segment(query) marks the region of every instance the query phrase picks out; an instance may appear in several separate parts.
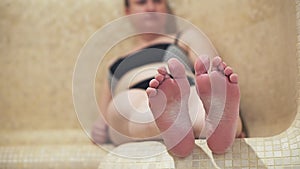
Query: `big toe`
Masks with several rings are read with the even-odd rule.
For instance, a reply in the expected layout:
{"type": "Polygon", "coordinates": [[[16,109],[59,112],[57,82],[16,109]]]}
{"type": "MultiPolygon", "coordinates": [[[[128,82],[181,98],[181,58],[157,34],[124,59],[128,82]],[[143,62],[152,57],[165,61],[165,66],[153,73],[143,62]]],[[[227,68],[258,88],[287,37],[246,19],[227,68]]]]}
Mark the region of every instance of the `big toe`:
{"type": "Polygon", "coordinates": [[[168,67],[170,72],[174,79],[175,78],[185,78],[186,76],[185,72],[185,68],[183,64],[181,62],[174,58],[173,58],[169,60],[168,61],[168,67]]]}
{"type": "Polygon", "coordinates": [[[210,62],[209,61],[209,57],[207,56],[203,57],[201,57],[200,59],[200,57],[196,59],[194,66],[196,76],[206,73],[207,73],[207,70],[208,72],[210,62]]]}
{"type": "Polygon", "coordinates": [[[148,96],[148,98],[149,98],[153,97],[157,95],[157,90],[155,88],[149,87],[146,89],[146,92],[148,96]]]}

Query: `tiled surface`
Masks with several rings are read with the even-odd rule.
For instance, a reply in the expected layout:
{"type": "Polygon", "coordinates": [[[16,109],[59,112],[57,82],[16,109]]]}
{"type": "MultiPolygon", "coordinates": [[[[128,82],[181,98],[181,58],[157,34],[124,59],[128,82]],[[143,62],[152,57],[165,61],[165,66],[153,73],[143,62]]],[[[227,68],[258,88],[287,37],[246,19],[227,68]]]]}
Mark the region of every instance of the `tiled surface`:
{"type": "MultiPolygon", "coordinates": [[[[0,168],[39,168],[43,165],[43,168],[64,168],[68,167],[75,168],[117,168],[121,166],[124,168],[180,168],[184,169],[189,168],[222,168],[226,169],[249,168],[258,169],[269,168],[273,169],[282,168],[296,168],[300,166],[300,159],[299,136],[294,137],[299,141],[289,144],[291,138],[282,136],[277,138],[263,139],[237,139],[232,148],[226,154],[220,155],[213,155],[206,145],[205,141],[201,140],[196,141],[197,145],[191,155],[183,159],[170,156],[164,149],[163,143],[156,143],[151,146],[148,142],[134,143],[130,145],[125,145],[115,148],[110,145],[104,145],[101,149],[94,145],[82,142],[78,142],[74,144],[56,144],[58,145],[49,144],[2,146],[0,148],[0,168]],[[148,157],[142,158],[146,153],[151,154],[155,148],[161,150],[160,154],[148,157]],[[128,156],[127,158],[120,157],[120,154],[128,156]],[[129,157],[136,157],[134,158],[128,158],[129,157]]],[[[81,132],[77,130],[78,134],[81,132]]]]}
{"type": "Polygon", "coordinates": [[[1,156],[0,157],[0,168],[7,168],[11,169],[20,168],[32,169],[47,168],[96,168],[99,164],[99,159],[102,159],[106,154],[102,151],[100,151],[92,145],[72,144],[74,145],[62,145],[56,146],[52,145],[42,146],[38,146],[34,145],[30,146],[10,146],[0,147],[1,156]]]}
{"type": "Polygon", "coordinates": [[[98,168],[103,169],[107,168],[112,169],[125,168],[123,169],[140,168],[175,168],[175,164],[173,158],[167,153],[166,148],[162,143],[156,142],[150,142],[130,143],[122,145],[112,150],[101,162],[98,168]],[[126,157],[122,159],[120,156],[126,157]],[[127,158],[129,157],[136,157],[134,158],[127,158]]]}

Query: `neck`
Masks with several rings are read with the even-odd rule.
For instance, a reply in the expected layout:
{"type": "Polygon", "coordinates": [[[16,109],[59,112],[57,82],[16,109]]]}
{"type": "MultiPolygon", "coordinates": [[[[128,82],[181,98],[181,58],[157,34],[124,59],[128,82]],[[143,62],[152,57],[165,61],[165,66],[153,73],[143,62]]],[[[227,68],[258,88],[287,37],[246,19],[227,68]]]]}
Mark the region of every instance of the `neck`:
{"type": "Polygon", "coordinates": [[[141,43],[145,44],[150,42],[160,37],[162,35],[154,34],[143,34],[139,39],[140,43],[141,43]]]}

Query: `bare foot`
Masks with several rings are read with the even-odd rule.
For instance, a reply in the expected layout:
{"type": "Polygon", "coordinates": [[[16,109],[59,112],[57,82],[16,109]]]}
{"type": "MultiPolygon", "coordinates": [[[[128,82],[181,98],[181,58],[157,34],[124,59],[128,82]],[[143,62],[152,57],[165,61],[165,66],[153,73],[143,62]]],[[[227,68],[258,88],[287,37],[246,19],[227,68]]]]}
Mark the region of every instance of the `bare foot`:
{"type": "Polygon", "coordinates": [[[193,130],[188,110],[188,101],[190,93],[190,86],[186,76],[184,66],[176,59],[170,59],[168,62],[168,67],[170,72],[170,76],[167,72],[166,68],[159,68],[158,73],[155,78],[149,83],[149,87],[146,91],[149,98],[149,105],[155,119],[155,121],[160,131],[165,144],[170,152],[175,155],[181,157],[185,157],[189,155],[192,151],[194,146],[194,137],[193,130]]]}
{"type": "Polygon", "coordinates": [[[207,73],[205,65],[207,65],[206,61],[202,62],[201,59],[198,59],[195,64],[196,80],[196,85],[198,94],[203,103],[206,114],[207,115],[205,125],[207,139],[207,143],[210,148],[213,152],[218,154],[223,153],[231,146],[234,140],[236,133],[237,122],[239,110],[240,97],[240,93],[238,83],[238,75],[234,73],[232,69],[224,63],[220,57],[213,58],[212,69],[211,73],[207,73]]]}

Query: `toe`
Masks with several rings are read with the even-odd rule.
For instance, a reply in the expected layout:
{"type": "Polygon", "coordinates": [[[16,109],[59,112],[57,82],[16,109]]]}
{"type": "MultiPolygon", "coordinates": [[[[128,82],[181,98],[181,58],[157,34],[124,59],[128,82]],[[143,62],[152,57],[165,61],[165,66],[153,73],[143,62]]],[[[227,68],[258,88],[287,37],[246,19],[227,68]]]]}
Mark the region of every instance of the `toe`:
{"type": "Polygon", "coordinates": [[[209,59],[208,57],[204,57],[200,58],[200,57],[196,59],[194,66],[196,76],[206,73],[207,73],[207,72],[209,68],[209,59]]]}
{"type": "Polygon", "coordinates": [[[146,92],[149,98],[155,96],[156,96],[157,92],[157,90],[155,88],[149,87],[146,89],[146,92]]]}
{"type": "Polygon", "coordinates": [[[167,71],[165,67],[159,67],[161,68],[157,68],[159,69],[157,70],[159,74],[164,75],[168,74],[167,73],[167,71]]]}
{"type": "Polygon", "coordinates": [[[222,62],[222,61],[221,57],[217,56],[213,58],[212,65],[213,67],[218,68],[218,67],[222,62]]]}
{"type": "Polygon", "coordinates": [[[149,87],[153,88],[157,88],[159,86],[160,82],[158,80],[154,79],[152,79],[149,83],[149,87]]]}
{"type": "Polygon", "coordinates": [[[227,66],[225,62],[221,62],[218,66],[218,70],[223,72],[225,70],[226,66],[227,66]]]}
{"type": "Polygon", "coordinates": [[[230,82],[233,83],[238,83],[238,75],[234,73],[232,73],[229,77],[230,82]]]}
{"type": "Polygon", "coordinates": [[[176,59],[174,58],[170,59],[168,61],[168,66],[170,73],[173,78],[185,78],[186,76],[185,72],[185,68],[183,64],[176,59]]]}
{"type": "Polygon", "coordinates": [[[164,80],[165,76],[161,74],[157,74],[155,77],[156,80],[160,83],[164,80]]]}
{"type": "Polygon", "coordinates": [[[224,73],[226,76],[230,76],[233,72],[233,69],[229,66],[227,66],[224,71],[224,73]]]}

